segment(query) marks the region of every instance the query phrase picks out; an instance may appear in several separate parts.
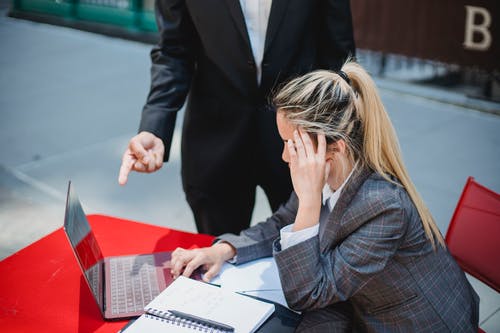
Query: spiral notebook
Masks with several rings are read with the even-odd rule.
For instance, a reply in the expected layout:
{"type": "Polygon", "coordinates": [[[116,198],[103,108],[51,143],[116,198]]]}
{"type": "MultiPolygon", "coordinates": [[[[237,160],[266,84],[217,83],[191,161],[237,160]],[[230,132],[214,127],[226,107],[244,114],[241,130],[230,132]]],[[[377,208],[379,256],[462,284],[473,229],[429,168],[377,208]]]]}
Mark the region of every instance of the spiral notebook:
{"type": "Polygon", "coordinates": [[[178,311],[210,321],[220,323],[234,328],[234,333],[251,333],[258,329],[275,310],[274,304],[264,302],[199,281],[187,278],[181,276],[177,279],[150,303],[145,308],[146,313],[125,329],[125,333],[148,332],[163,332],[184,333],[196,331],[201,332],[224,333],[232,331],[194,320],[185,319],[173,315],[168,311],[178,311]]]}

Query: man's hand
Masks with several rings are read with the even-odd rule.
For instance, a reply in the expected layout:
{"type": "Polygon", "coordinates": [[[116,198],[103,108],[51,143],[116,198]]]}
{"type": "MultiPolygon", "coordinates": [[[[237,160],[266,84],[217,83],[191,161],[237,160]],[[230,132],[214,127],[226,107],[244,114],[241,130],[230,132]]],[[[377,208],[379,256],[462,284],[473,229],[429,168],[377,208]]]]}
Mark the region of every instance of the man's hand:
{"type": "Polygon", "coordinates": [[[127,148],[122,157],[122,163],[120,168],[118,181],[120,185],[125,185],[128,179],[128,176],[131,171],[150,173],[155,171],[161,168],[163,164],[164,150],[165,149],[162,140],[151,133],[142,131],[131,139],[127,148]]]}

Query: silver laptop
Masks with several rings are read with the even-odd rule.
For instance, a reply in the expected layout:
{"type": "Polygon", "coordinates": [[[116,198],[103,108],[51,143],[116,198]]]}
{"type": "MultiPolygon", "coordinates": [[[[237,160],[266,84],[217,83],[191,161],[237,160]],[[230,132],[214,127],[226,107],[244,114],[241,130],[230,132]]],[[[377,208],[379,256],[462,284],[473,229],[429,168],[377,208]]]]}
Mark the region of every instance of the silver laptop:
{"type": "MultiPolygon", "coordinates": [[[[171,252],[162,252],[156,253],[109,257],[104,258],[78,198],[69,181],[64,224],[64,230],[68,238],[86,281],[105,319],[118,319],[136,317],[142,314],[145,306],[173,281],[170,272],[170,264],[171,252]]],[[[201,275],[198,270],[191,278],[201,279],[201,275]]]]}

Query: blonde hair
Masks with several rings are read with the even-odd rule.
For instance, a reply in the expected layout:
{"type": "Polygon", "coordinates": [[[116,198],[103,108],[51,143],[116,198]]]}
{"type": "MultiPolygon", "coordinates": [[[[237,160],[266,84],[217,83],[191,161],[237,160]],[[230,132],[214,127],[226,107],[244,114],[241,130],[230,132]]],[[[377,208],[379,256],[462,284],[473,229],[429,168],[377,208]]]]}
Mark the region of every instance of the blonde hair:
{"type": "Polygon", "coordinates": [[[288,120],[310,133],[324,133],[329,144],[344,139],[348,152],[348,156],[352,162],[367,166],[390,182],[395,183],[390,177],[395,177],[406,190],[414,204],[420,216],[425,233],[435,249],[436,241],[444,247],[444,240],[432,216],[412,182],[404,165],[401,154],[398,140],[394,129],[376,88],[375,84],[368,73],[357,63],[348,60],[343,66],[339,73],[323,70],[314,71],[290,81],[274,96],[273,103],[284,115],[288,120]]]}

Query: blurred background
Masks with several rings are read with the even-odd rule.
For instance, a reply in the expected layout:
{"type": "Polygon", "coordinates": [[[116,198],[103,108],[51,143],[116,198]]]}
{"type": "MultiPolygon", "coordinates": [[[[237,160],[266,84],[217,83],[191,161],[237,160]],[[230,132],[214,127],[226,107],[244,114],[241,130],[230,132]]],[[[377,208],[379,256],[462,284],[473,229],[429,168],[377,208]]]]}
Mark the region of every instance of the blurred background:
{"type": "MultiPolygon", "coordinates": [[[[195,232],[194,220],[184,197],[180,177],[180,135],[182,112],[178,115],[170,162],[155,174],[132,174],[127,185],[121,188],[117,182],[121,157],[129,140],[137,131],[141,110],[149,89],[149,51],[158,38],[153,10],[155,0],[0,0],[0,260],[62,226],[67,183],[71,179],[87,213],[100,213],[195,232]]],[[[468,175],[495,191],[500,193],[500,13],[498,0],[351,0],[358,59],[374,77],[397,131],[409,172],[444,235],[468,175]]],[[[488,332],[500,332],[500,295],[483,292],[484,287],[474,282],[474,286],[481,295],[481,326],[488,332]]],[[[271,213],[262,191],[258,191],[252,224],[261,221],[271,213]]]]}
{"type": "MultiPolygon", "coordinates": [[[[500,25],[496,20],[500,12],[500,5],[497,0],[358,0],[351,0],[351,4],[356,45],[362,51],[361,58],[365,65],[370,64],[374,74],[382,76],[451,88],[462,92],[468,96],[500,102],[499,64],[500,60],[500,47],[496,38],[500,33],[500,25]]],[[[157,39],[157,29],[154,16],[154,0],[12,0],[9,16],[71,27],[144,42],[155,43],[157,39]]],[[[1,0],[6,3],[10,0],[1,0]]]]}

